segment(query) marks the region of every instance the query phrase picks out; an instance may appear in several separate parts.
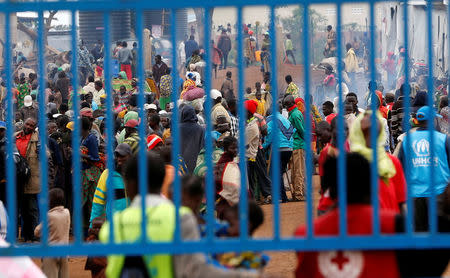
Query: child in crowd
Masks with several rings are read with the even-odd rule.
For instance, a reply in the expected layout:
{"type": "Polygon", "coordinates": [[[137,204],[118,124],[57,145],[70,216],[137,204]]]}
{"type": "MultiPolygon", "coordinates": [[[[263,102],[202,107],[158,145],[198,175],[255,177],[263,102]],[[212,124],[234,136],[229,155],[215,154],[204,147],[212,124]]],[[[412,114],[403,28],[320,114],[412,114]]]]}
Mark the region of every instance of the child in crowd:
{"type": "MultiPolygon", "coordinates": [[[[91,277],[96,278],[105,277],[105,272],[107,264],[106,257],[88,257],[85,266],[85,270],[91,271],[91,277]]],[[[88,231],[88,236],[86,239],[87,242],[94,242],[99,240],[98,236],[101,228],[104,222],[104,218],[98,217],[93,219],[92,223],[92,227],[88,231]]]]}
{"type": "Polygon", "coordinates": [[[224,217],[224,211],[239,202],[240,186],[240,170],[238,165],[234,160],[238,153],[238,143],[236,138],[231,136],[223,138],[223,144],[224,151],[214,168],[214,172],[216,193],[216,207],[217,217],[222,220],[224,217]]]}
{"type": "Polygon", "coordinates": [[[252,90],[251,87],[247,87],[246,90],[246,94],[248,95],[252,94],[252,90]]]}
{"type": "MultiPolygon", "coordinates": [[[[48,216],[49,238],[50,244],[68,244],[69,240],[70,220],[70,213],[68,209],[64,207],[65,202],[64,191],[59,188],[54,188],[49,191],[49,207],[48,216]]],[[[50,278],[56,278],[69,277],[68,261],[66,257],[61,257],[59,258],[43,258],[41,268],[45,275],[50,278]]],[[[40,238],[42,229],[42,223],[35,228],[34,235],[40,238]]]]}
{"type": "Polygon", "coordinates": [[[265,116],[266,114],[266,110],[265,106],[266,102],[262,97],[261,85],[258,81],[255,86],[256,86],[257,89],[255,93],[255,97],[258,104],[256,111],[256,113],[261,114],[259,115],[265,116]]]}
{"type": "MultiPolygon", "coordinates": [[[[241,253],[231,252],[213,255],[214,260],[224,267],[228,268],[237,269],[260,270],[268,263],[269,259],[267,255],[256,252],[247,251],[241,253]]],[[[264,214],[261,208],[257,205],[255,201],[251,200],[248,203],[248,231],[250,236],[252,236],[256,229],[261,226],[264,221],[264,214]]],[[[228,222],[229,226],[227,232],[227,237],[239,237],[240,233],[239,226],[240,228],[239,213],[239,205],[237,204],[228,208],[224,213],[224,219],[228,222]]]]}

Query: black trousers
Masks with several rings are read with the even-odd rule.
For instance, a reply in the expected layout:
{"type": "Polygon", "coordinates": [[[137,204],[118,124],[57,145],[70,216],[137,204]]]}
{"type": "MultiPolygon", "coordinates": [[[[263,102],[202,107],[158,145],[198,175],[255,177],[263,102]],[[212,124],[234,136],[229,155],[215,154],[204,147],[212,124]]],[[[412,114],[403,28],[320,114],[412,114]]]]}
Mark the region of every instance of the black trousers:
{"type": "Polygon", "coordinates": [[[37,194],[24,194],[20,203],[20,212],[23,220],[23,224],[21,232],[22,238],[26,241],[35,239],[34,234],[34,228],[38,225],[39,217],[37,194]]]}
{"type": "MultiPolygon", "coordinates": [[[[413,198],[414,204],[414,214],[415,232],[425,232],[429,231],[429,224],[428,211],[430,208],[429,206],[431,198],[425,197],[413,198]]],[[[445,196],[446,192],[445,191],[441,194],[436,196],[436,211],[438,215],[444,215],[443,208],[445,201],[445,196]]]]}
{"type": "Polygon", "coordinates": [[[296,65],[296,61],[292,50],[286,50],[286,59],[287,57],[287,60],[290,55],[292,59],[294,65],[296,65]]]}
{"type": "Polygon", "coordinates": [[[220,66],[224,69],[228,68],[227,67],[228,55],[230,53],[226,52],[222,52],[222,55],[221,60],[222,66],[220,66]]]}
{"type": "Polygon", "coordinates": [[[248,176],[249,186],[250,192],[254,198],[256,198],[255,194],[256,192],[256,188],[259,187],[260,191],[264,198],[271,195],[271,181],[267,173],[267,164],[265,158],[263,149],[259,149],[256,157],[256,161],[248,161],[247,167],[248,169],[248,176]]]}
{"type": "Polygon", "coordinates": [[[292,155],[292,151],[281,151],[280,154],[280,196],[282,201],[285,202],[288,200],[284,186],[284,182],[283,175],[285,171],[286,173],[287,166],[289,162],[292,155]]]}

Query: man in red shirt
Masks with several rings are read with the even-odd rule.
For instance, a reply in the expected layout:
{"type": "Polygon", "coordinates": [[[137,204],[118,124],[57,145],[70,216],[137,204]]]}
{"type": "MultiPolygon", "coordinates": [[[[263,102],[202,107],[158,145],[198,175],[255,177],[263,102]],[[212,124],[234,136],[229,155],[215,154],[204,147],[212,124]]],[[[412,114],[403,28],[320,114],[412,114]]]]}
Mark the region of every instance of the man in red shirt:
{"type": "Polygon", "coordinates": [[[16,144],[19,154],[26,159],[29,166],[31,174],[28,183],[22,185],[18,184],[17,192],[18,196],[23,196],[19,198],[21,214],[23,219],[22,236],[25,241],[32,241],[36,240],[34,236],[34,230],[38,223],[38,211],[37,196],[40,192],[39,154],[38,156],[39,148],[39,138],[38,131],[36,131],[36,120],[32,118],[25,119],[23,130],[16,133],[16,144]]]}
{"type": "MultiPolygon", "coordinates": [[[[373,278],[384,277],[391,278],[400,277],[395,251],[343,251],[297,252],[298,262],[296,277],[320,278],[333,277],[366,277],[373,278]]],[[[347,204],[347,229],[349,235],[372,235],[372,224],[373,210],[370,202],[371,198],[370,177],[370,164],[363,156],[351,152],[347,156],[347,204]]],[[[313,224],[313,229],[315,236],[336,236],[339,232],[339,215],[338,208],[334,209],[316,219],[313,224]]],[[[330,189],[330,195],[333,199],[337,199],[337,160],[333,157],[326,161],[324,167],[324,182],[330,189]]],[[[395,212],[380,210],[380,225],[382,233],[395,233],[396,224],[395,212]]],[[[295,236],[303,237],[306,233],[306,226],[301,226],[295,231],[295,236]]]]}
{"type": "Polygon", "coordinates": [[[322,110],[325,117],[325,120],[330,124],[331,124],[331,120],[335,117],[336,117],[336,115],[333,110],[334,108],[334,104],[330,101],[325,101],[322,106],[322,110]]]}

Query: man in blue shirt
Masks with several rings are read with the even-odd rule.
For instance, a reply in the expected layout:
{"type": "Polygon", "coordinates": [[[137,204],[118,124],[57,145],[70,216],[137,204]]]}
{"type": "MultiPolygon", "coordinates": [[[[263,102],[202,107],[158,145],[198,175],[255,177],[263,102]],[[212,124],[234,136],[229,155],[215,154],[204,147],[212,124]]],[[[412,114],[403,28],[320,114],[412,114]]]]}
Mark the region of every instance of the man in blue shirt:
{"type": "Polygon", "coordinates": [[[428,198],[432,196],[434,189],[434,194],[437,195],[438,207],[438,212],[444,200],[444,192],[450,180],[450,137],[435,130],[432,131],[433,135],[433,142],[430,142],[430,133],[427,129],[427,124],[429,119],[434,120],[435,117],[440,117],[430,106],[424,106],[417,111],[416,116],[420,127],[416,131],[409,134],[409,140],[403,140],[399,154],[399,158],[405,170],[405,176],[409,177],[408,182],[415,205],[415,226],[417,231],[428,231],[428,198]],[[434,150],[431,154],[431,143],[434,147],[434,150]],[[433,186],[430,182],[433,174],[433,186]],[[405,152],[408,152],[409,156],[405,157],[405,152]]]}
{"type": "Polygon", "coordinates": [[[266,120],[268,128],[266,133],[268,133],[263,144],[263,149],[268,149],[272,144],[272,132],[275,132],[274,127],[275,129],[274,123],[278,125],[277,135],[275,135],[279,138],[279,142],[280,162],[279,164],[280,168],[280,196],[283,203],[288,201],[284,187],[283,173],[285,172],[288,164],[292,155],[293,147],[293,135],[295,131],[294,127],[292,125],[280,112],[282,108],[280,104],[279,110],[273,115],[268,116],[266,120]]]}
{"type": "Polygon", "coordinates": [[[194,51],[199,49],[198,43],[195,41],[194,36],[195,35],[190,35],[189,40],[185,42],[185,51],[186,59],[192,56],[192,55],[194,51]]]}

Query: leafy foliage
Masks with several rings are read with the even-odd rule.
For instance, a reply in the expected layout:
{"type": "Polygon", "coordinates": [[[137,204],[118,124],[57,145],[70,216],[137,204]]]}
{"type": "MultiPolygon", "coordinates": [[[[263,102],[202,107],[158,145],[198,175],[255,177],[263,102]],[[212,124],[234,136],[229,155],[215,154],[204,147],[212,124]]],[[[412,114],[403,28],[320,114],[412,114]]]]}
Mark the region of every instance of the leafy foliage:
{"type": "MultiPolygon", "coordinates": [[[[295,49],[303,49],[303,39],[302,41],[303,33],[303,6],[300,6],[292,10],[292,16],[279,18],[279,22],[282,24],[284,31],[290,34],[295,49]]],[[[325,27],[327,23],[327,19],[322,15],[313,9],[309,8],[309,32],[310,38],[315,37],[314,34],[318,32],[325,32],[325,27]]],[[[318,63],[323,56],[322,52],[326,40],[323,38],[314,38],[311,42],[310,46],[311,58],[311,63],[318,63]]],[[[296,51],[294,54],[298,63],[303,61],[303,51],[296,51]]]]}

